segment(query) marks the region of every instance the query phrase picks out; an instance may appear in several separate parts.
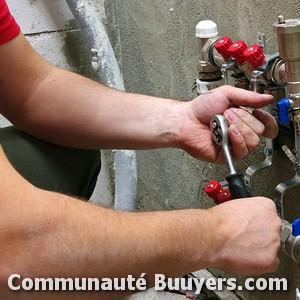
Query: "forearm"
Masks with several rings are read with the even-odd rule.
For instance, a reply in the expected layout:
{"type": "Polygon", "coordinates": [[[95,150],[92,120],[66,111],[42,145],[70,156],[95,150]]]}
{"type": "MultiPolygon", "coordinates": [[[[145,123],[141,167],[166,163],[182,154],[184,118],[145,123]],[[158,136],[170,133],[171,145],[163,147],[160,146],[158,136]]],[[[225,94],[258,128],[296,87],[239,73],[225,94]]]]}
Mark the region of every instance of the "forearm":
{"type": "Polygon", "coordinates": [[[114,90],[76,74],[54,67],[37,54],[22,35],[19,36],[0,47],[0,66],[1,70],[0,77],[0,111],[16,126],[22,130],[48,141],[67,146],[87,148],[150,148],[175,146],[174,135],[177,131],[180,111],[178,107],[180,103],[175,101],[153,97],[126,93],[114,90]]]}
{"type": "Polygon", "coordinates": [[[153,97],[122,92],[112,89],[73,73],[56,68],[52,68],[48,74],[35,89],[30,98],[29,104],[26,108],[24,122],[20,124],[20,128],[34,135],[52,142],[69,146],[88,148],[122,148],[139,149],[176,146],[175,142],[180,120],[180,103],[175,101],[153,97]]]}
{"type": "MultiPolygon", "coordinates": [[[[22,278],[97,278],[126,278],[129,274],[138,279],[142,273],[146,273],[147,287],[153,286],[154,274],[164,274],[172,278],[177,277],[194,270],[211,266],[212,256],[210,251],[215,251],[213,245],[204,230],[208,233],[208,224],[203,228],[199,218],[205,218],[209,224],[205,211],[183,211],[148,213],[123,213],[101,208],[61,195],[49,193],[39,193],[40,199],[34,199],[40,203],[34,207],[35,213],[29,215],[30,211],[22,212],[22,222],[17,226],[18,230],[11,228],[11,239],[4,242],[9,251],[3,254],[8,265],[4,265],[5,269],[9,271],[6,277],[12,274],[20,274],[22,278]]],[[[104,299],[120,296],[112,291],[102,295],[104,299]]],[[[27,203],[28,208],[34,209],[31,203],[27,203]]],[[[99,292],[94,295],[95,300],[99,298],[99,292]]],[[[67,295],[57,294],[65,299],[67,295]]],[[[88,299],[92,299],[89,294],[88,299]]]]}
{"type": "MultiPolygon", "coordinates": [[[[148,287],[154,284],[154,274],[164,274],[169,277],[173,278],[198,269],[210,267],[242,275],[251,275],[274,271],[278,265],[277,253],[279,246],[279,234],[281,226],[274,203],[268,199],[260,198],[242,199],[228,202],[208,210],[195,209],[172,211],[135,213],[115,211],[90,204],[68,196],[40,190],[25,181],[11,166],[1,149],[0,154],[0,197],[1,201],[0,220],[0,236],[1,252],[0,265],[1,295],[6,299],[29,299],[40,299],[40,293],[16,292],[9,290],[7,280],[11,274],[20,274],[21,278],[100,278],[125,278],[130,275],[137,279],[142,273],[146,273],[148,287]]],[[[55,299],[85,299],[113,298],[121,295],[113,292],[99,293],[66,293],[55,293],[55,299]]],[[[43,299],[53,299],[53,293],[43,293],[43,299]]]]}
{"type": "MultiPolygon", "coordinates": [[[[222,242],[208,229],[214,227],[215,220],[208,210],[186,210],[167,212],[131,213],[115,211],[92,205],[70,197],[37,189],[29,184],[14,171],[4,157],[2,152],[0,159],[3,172],[1,178],[1,210],[0,223],[1,229],[0,240],[2,247],[0,265],[1,287],[6,286],[8,277],[12,274],[20,274],[22,278],[76,278],[122,278],[131,275],[135,278],[139,278],[142,273],[146,273],[148,288],[153,284],[153,277],[155,273],[162,273],[173,278],[194,270],[210,266],[217,266],[214,260],[216,256],[210,252],[218,253],[216,245],[222,242]]],[[[14,299],[17,293],[2,288],[1,293],[7,299],[14,299]]],[[[117,297],[113,292],[109,292],[102,298],[117,297]]],[[[66,295],[59,293],[54,296],[66,300],[66,295]]],[[[18,293],[18,300],[21,296],[28,297],[29,293],[18,293]]],[[[94,295],[95,300],[99,298],[99,292],[94,295]]],[[[82,299],[85,294],[79,293],[78,297],[82,299]]],[[[92,299],[91,294],[86,294],[87,299],[92,299]]],[[[49,300],[54,295],[49,292],[49,300]]],[[[76,294],[71,293],[72,298],[76,294]]]]}
{"type": "Polygon", "coordinates": [[[255,107],[261,107],[268,104],[272,101],[272,97],[226,86],[215,90],[188,102],[184,102],[116,91],[78,75],[54,67],[37,54],[22,35],[0,46],[0,112],[8,118],[15,126],[24,131],[47,141],[67,146],[85,148],[118,148],[143,149],[169,147],[177,147],[185,150],[196,158],[213,162],[225,161],[220,154],[220,149],[213,141],[209,126],[210,117],[215,114],[225,114],[230,125],[229,131],[234,157],[239,160],[258,145],[259,136],[263,134],[268,137],[273,138],[277,132],[277,124],[273,117],[261,111],[254,111],[253,115],[247,113],[241,109],[235,113],[228,109],[234,106],[243,105],[255,107]]]}

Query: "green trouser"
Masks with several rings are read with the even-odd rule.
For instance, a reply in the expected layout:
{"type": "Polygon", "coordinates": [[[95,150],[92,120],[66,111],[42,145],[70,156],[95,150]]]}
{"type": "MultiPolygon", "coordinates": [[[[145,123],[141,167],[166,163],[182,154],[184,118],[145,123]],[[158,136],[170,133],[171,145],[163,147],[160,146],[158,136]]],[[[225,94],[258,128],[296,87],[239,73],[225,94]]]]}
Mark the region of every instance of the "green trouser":
{"type": "Polygon", "coordinates": [[[100,151],[96,150],[85,150],[68,148],[59,146],[45,142],[19,131],[13,127],[0,128],[0,142],[10,162],[21,175],[34,185],[42,189],[59,192],[89,199],[93,192],[101,165],[100,151]]]}

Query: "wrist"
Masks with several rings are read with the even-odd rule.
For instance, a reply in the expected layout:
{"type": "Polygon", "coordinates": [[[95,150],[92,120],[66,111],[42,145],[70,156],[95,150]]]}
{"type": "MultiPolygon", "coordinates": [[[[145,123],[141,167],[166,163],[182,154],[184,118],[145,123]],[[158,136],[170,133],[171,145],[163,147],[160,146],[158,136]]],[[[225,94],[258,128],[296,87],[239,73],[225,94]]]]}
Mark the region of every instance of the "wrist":
{"type": "Polygon", "coordinates": [[[224,221],[214,209],[203,210],[201,209],[197,209],[193,210],[189,210],[189,216],[186,220],[186,224],[190,230],[186,231],[190,233],[186,235],[187,238],[185,250],[189,257],[190,269],[197,270],[205,268],[211,268],[222,269],[225,262],[223,250],[223,246],[226,242],[226,238],[221,228],[224,226],[224,221]]]}
{"type": "Polygon", "coordinates": [[[207,216],[207,220],[209,220],[208,229],[207,244],[207,248],[209,252],[208,255],[208,268],[222,269],[224,264],[224,258],[223,247],[226,242],[226,236],[223,231],[223,228],[225,225],[224,219],[219,214],[215,208],[212,208],[207,211],[208,215],[207,216]]]}
{"type": "Polygon", "coordinates": [[[174,142],[176,148],[179,148],[185,151],[195,158],[203,160],[209,160],[205,157],[207,156],[207,151],[212,151],[208,149],[207,132],[208,124],[203,124],[199,117],[195,113],[193,100],[188,102],[181,102],[179,106],[177,107],[178,111],[178,123],[177,130],[174,136],[175,141],[174,142]]]}
{"type": "Polygon", "coordinates": [[[175,113],[177,116],[177,123],[175,127],[174,126],[173,142],[174,148],[178,148],[183,150],[187,150],[186,147],[186,139],[187,133],[190,129],[189,127],[191,118],[190,120],[189,112],[190,108],[189,107],[189,102],[177,102],[174,108],[175,109],[175,113]]]}
{"type": "MultiPolygon", "coordinates": [[[[166,107],[165,114],[159,118],[161,122],[156,123],[160,126],[156,127],[159,131],[158,135],[159,147],[170,148],[168,147],[175,148],[182,148],[181,125],[185,119],[184,114],[184,108],[183,110],[184,103],[179,101],[171,100],[166,107]]],[[[153,120],[150,121],[153,122],[153,120]]]]}

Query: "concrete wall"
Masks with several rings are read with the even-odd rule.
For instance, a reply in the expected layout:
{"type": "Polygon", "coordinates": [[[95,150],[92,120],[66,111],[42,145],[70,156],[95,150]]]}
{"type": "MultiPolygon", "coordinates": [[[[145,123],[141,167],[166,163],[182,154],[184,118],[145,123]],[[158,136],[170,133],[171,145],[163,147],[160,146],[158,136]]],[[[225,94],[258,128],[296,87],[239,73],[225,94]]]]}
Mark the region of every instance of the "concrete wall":
{"type": "MultiPolygon", "coordinates": [[[[221,35],[229,35],[233,40],[243,39],[249,44],[256,42],[256,33],[262,30],[268,37],[268,48],[270,53],[276,51],[276,40],[271,28],[278,14],[283,14],[288,18],[299,18],[300,1],[252,1],[240,0],[222,1],[168,0],[164,1],[154,0],[94,0],[99,13],[106,25],[123,73],[127,91],[178,99],[186,101],[196,97],[195,84],[198,50],[194,32],[195,25],[202,19],[211,19],[217,23],[221,35]]],[[[212,206],[211,200],[204,194],[203,189],[206,183],[212,179],[223,180],[227,172],[226,167],[203,163],[192,158],[183,151],[175,149],[163,149],[165,150],[138,151],[138,204],[140,210],[167,209],[190,207],[199,207],[206,208],[212,206]]],[[[57,0],[8,0],[8,4],[31,44],[45,57],[56,65],[93,77],[90,66],[90,55],[82,41],[80,33],[65,2],[57,0]]],[[[276,156],[276,165],[255,177],[254,194],[273,197],[274,186],[293,175],[292,166],[279,152],[276,156]]],[[[286,277],[289,281],[289,293],[254,292],[250,294],[239,293],[243,299],[294,299],[294,290],[296,282],[296,265],[284,256],[278,272],[269,276],[276,277],[286,277]]],[[[106,182],[97,194],[94,199],[105,198],[110,200],[105,203],[111,203],[113,196],[113,187],[108,180],[112,173],[111,157],[107,152],[108,158],[103,169],[100,182],[106,182]]],[[[299,215],[298,204],[298,190],[288,194],[286,209],[290,220],[299,215]]],[[[237,166],[242,171],[251,164],[263,160],[264,156],[261,147],[237,166]]]]}

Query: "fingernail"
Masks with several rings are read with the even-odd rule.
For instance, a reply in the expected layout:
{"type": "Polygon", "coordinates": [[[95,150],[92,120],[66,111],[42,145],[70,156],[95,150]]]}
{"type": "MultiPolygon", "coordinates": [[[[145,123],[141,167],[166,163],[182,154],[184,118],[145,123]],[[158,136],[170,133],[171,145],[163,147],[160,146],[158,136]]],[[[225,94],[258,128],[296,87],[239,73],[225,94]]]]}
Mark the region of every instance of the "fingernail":
{"type": "Polygon", "coordinates": [[[239,109],[237,107],[236,107],[229,108],[233,111],[235,112],[239,109]]]}
{"type": "Polygon", "coordinates": [[[236,126],[233,125],[231,128],[233,129],[231,129],[234,135],[236,136],[240,135],[240,133],[236,126]]]}
{"type": "Polygon", "coordinates": [[[237,115],[236,115],[232,109],[228,109],[230,110],[227,110],[225,114],[228,119],[233,122],[236,122],[238,119],[237,115]]]}

